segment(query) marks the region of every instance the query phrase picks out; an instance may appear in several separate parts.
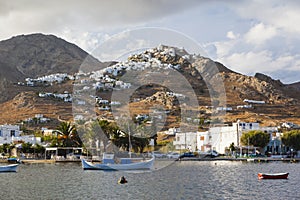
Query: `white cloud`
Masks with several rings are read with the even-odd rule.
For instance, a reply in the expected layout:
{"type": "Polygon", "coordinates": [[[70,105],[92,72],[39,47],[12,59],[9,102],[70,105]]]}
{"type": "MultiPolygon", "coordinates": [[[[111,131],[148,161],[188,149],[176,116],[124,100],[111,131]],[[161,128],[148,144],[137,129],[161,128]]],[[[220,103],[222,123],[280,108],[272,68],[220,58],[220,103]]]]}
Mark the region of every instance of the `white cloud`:
{"type": "Polygon", "coordinates": [[[62,32],[58,34],[59,36],[67,41],[75,44],[83,49],[88,52],[91,53],[94,49],[95,48],[100,45],[100,43],[104,41],[110,37],[109,34],[100,32],[95,32],[80,31],[76,31],[66,28],[62,31],[62,32]]]}
{"type": "Polygon", "coordinates": [[[221,58],[226,57],[234,52],[235,52],[239,49],[236,47],[239,47],[241,43],[242,39],[238,39],[236,40],[220,41],[212,43],[213,46],[215,46],[216,53],[216,57],[219,58],[221,58]]]}
{"type": "MultiPolygon", "coordinates": [[[[299,59],[300,55],[292,55],[288,54],[284,55],[274,58],[271,51],[264,50],[259,52],[252,52],[252,51],[240,53],[235,53],[231,55],[220,60],[219,61],[223,63],[227,66],[238,72],[250,75],[252,75],[257,72],[272,74],[273,73],[284,69],[286,71],[294,71],[298,73],[300,72],[300,64],[299,59]]],[[[285,74],[281,74],[282,79],[285,74]]],[[[275,75],[280,76],[281,75],[275,75]]]]}
{"type": "Polygon", "coordinates": [[[113,29],[114,28],[126,27],[133,25],[143,24],[152,20],[156,20],[179,13],[194,7],[195,5],[200,4],[199,1],[191,0],[187,3],[179,0],[170,1],[166,0],[150,1],[131,0],[123,1],[116,0],[104,1],[93,0],[87,1],[79,1],[67,0],[61,1],[57,0],[49,1],[41,1],[35,0],[19,1],[1,0],[0,3],[0,39],[5,39],[18,34],[23,34],[35,32],[56,33],[61,33],[66,27],[74,31],[84,31],[93,32],[113,29]]]}
{"type": "Polygon", "coordinates": [[[261,45],[265,43],[268,40],[276,36],[277,34],[277,29],[271,26],[267,26],[262,23],[259,23],[250,29],[248,33],[246,33],[244,37],[245,37],[246,42],[256,45],[261,45]]]}
{"type": "Polygon", "coordinates": [[[227,37],[227,38],[231,39],[235,39],[238,37],[232,32],[234,31],[229,31],[229,33],[228,31],[226,35],[227,37]]]}
{"type": "Polygon", "coordinates": [[[251,74],[254,72],[260,71],[262,69],[266,67],[266,63],[270,63],[271,61],[271,53],[267,51],[264,51],[256,53],[252,52],[235,53],[229,56],[222,59],[222,62],[226,64],[229,67],[231,67],[238,72],[247,73],[247,74],[251,74]]]}
{"type": "Polygon", "coordinates": [[[300,33],[300,26],[298,26],[300,19],[300,11],[299,13],[300,6],[300,2],[291,0],[279,1],[281,0],[268,0],[262,1],[254,0],[252,1],[242,1],[238,3],[231,3],[230,6],[232,10],[237,12],[240,17],[247,19],[254,19],[259,21],[265,24],[271,25],[275,27],[291,33],[300,33]]]}

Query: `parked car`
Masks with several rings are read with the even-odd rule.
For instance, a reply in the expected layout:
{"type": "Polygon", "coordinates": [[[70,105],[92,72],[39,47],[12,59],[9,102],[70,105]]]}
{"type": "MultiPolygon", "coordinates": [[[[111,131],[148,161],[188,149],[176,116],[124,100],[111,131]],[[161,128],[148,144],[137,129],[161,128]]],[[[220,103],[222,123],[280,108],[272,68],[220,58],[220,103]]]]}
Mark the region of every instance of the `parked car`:
{"type": "Polygon", "coordinates": [[[195,157],[195,154],[192,152],[186,152],[182,154],[181,153],[180,158],[187,157],[195,157]]]}
{"type": "Polygon", "coordinates": [[[249,157],[266,157],[266,155],[259,154],[255,153],[257,154],[251,153],[253,154],[249,154],[249,157]]]}
{"type": "Polygon", "coordinates": [[[219,156],[219,153],[217,151],[213,150],[207,152],[210,153],[211,157],[215,157],[219,156]]]}
{"type": "Polygon", "coordinates": [[[198,154],[199,156],[204,157],[215,157],[219,156],[219,153],[217,151],[213,150],[209,150],[205,152],[203,152],[199,151],[198,154]]]}
{"type": "Polygon", "coordinates": [[[176,152],[172,152],[167,154],[167,158],[172,159],[178,159],[180,156],[180,154],[176,152]]]}
{"type": "Polygon", "coordinates": [[[165,158],[166,156],[167,155],[159,151],[153,151],[153,156],[154,154],[155,158],[165,158]]]}

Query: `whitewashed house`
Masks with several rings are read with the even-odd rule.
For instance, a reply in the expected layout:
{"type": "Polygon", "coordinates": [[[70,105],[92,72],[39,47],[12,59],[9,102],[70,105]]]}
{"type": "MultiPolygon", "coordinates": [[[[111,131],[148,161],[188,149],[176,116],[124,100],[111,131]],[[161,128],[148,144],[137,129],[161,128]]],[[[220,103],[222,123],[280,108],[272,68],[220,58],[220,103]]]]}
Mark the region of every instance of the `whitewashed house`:
{"type": "Polygon", "coordinates": [[[42,132],[43,136],[55,136],[56,134],[54,129],[52,129],[42,128],[42,132]]]}
{"type": "Polygon", "coordinates": [[[20,130],[19,126],[15,125],[9,125],[5,124],[7,125],[0,125],[0,137],[7,138],[12,137],[16,137],[20,136],[20,130]]]}
{"type": "Polygon", "coordinates": [[[174,139],[173,144],[174,145],[176,150],[183,150],[187,149],[191,151],[196,151],[197,143],[197,132],[177,132],[174,139]]]}
{"type": "Polygon", "coordinates": [[[238,104],[237,109],[240,109],[247,108],[245,109],[252,108],[252,104],[247,104],[249,105],[239,105],[238,104]]]}
{"type": "Polygon", "coordinates": [[[41,138],[39,137],[34,137],[33,135],[27,136],[21,136],[21,134],[20,127],[17,125],[10,125],[4,124],[6,125],[0,125],[0,143],[1,145],[6,143],[9,144],[15,142],[13,141],[18,141],[29,142],[33,144],[40,143],[41,143],[41,138]]]}
{"type": "Polygon", "coordinates": [[[76,115],[74,118],[75,122],[76,121],[84,120],[84,116],[82,115],[76,115]]]}
{"type": "Polygon", "coordinates": [[[254,100],[244,99],[243,102],[257,104],[265,104],[265,101],[260,101],[254,100]]]}
{"type": "Polygon", "coordinates": [[[259,123],[247,123],[238,121],[237,123],[232,123],[232,125],[223,125],[211,127],[208,131],[204,132],[199,132],[199,135],[197,139],[197,149],[201,151],[215,150],[220,153],[223,154],[225,153],[225,149],[229,147],[231,143],[233,143],[237,146],[240,146],[240,139],[243,132],[253,130],[265,130],[262,128],[260,128],[259,123]]]}
{"type": "Polygon", "coordinates": [[[180,133],[180,131],[181,133],[180,128],[177,128],[173,127],[175,128],[170,128],[166,131],[164,131],[164,134],[170,135],[174,135],[173,136],[177,134],[175,133],[180,133]]]}
{"type": "Polygon", "coordinates": [[[219,111],[232,111],[233,110],[232,107],[217,107],[216,110],[219,111]]]}

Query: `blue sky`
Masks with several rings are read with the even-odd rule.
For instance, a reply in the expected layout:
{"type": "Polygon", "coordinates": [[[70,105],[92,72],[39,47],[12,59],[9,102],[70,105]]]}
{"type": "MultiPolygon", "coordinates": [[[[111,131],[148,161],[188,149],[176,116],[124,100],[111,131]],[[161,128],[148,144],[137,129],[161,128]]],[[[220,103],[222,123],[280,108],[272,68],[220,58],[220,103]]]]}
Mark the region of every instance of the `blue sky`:
{"type": "Polygon", "coordinates": [[[61,1],[56,0],[47,2],[35,0],[20,1],[0,0],[0,41],[16,35],[40,32],[47,34],[53,34],[77,45],[90,53],[104,41],[121,32],[146,27],[157,27],[177,31],[191,38],[199,44],[210,58],[220,62],[232,70],[248,75],[253,75],[257,72],[264,73],[285,83],[300,81],[300,25],[300,3],[292,1],[267,0],[263,1],[247,0],[235,1],[167,0],[132,0],[120,1],[116,0],[104,1],[73,1],[69,0],[61,1]]]}

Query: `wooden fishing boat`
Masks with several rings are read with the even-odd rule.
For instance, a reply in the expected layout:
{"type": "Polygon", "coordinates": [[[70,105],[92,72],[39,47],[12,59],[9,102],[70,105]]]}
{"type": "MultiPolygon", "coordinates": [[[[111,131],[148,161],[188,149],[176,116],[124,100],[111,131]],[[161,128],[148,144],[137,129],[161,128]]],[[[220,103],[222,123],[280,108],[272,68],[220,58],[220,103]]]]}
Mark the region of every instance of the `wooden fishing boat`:
{"type": "Polygon", "coordinates": [[[258,173],[258,178],[261,179],[287,179],[289,174],[290,173],[271,173],[273,174],[267,173],[258,173]]]}
{"type": "Polygon", "coordinates": [[[133,162],[132,163],[131,159],[121,159],[121,163],[103,162],[105,163],[94,163],[96,164],[87,161],[84,159],[80,160],[82,161],[82,168],[85,170],[147,170],[151,169],[154,163],[154,157],[151,158],[151,159],[143,161],[133,162]],[[122,161],[124,160],[125,162],[122,161]]]}
{"type": "Polygon", "coordinates": [[[12,164],[8,165],[1,165],[0,168],[0,172],[16,172],[17,170],[17,168],[19,164],[12,164]]]}

